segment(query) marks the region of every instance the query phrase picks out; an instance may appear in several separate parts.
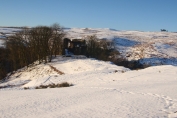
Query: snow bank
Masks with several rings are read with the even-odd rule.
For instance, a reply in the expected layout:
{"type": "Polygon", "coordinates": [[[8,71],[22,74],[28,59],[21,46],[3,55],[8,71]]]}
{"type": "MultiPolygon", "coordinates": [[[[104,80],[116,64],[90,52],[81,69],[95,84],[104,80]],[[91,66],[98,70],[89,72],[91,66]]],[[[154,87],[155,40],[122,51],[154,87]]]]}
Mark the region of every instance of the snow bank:
{"type": "MultiPolygon", "coordinates": [[[[159,64],[164,66],[157,66],[151,67],[141,70],[136,70],[132,71],[126,68],[115,65],[109,62],[105,62],[92,59],[76,59],[65,57],[61,57],[59,56],[50,63],[46,64],[42,64],[21,69],[9,77],[8,81],[0,84],[0,86],[13,87],[9,88],[0,89],[0,118],[6,118],[23,117],[27,118],[36,117],[42,118],[49,117],[53,118],[62,117],[72,118],[75,117],[82,117],[86,118],[95,117],[111,117],[134,118],[154,117],[167,118],[165,117],[173,118],[177,118],[177,67],[172,65],[177,65],[176,56],[177,58],[176,47],[177,33],[163,32],[152,32],[130,31],[118,31],[106,28],[105,29],[81,28],[64,29],[67,33],[68,38],[73,38],[84,37],[88,35],[95,35],[99,38],[105,38],[117,41],[117,49],[121,51],[121,54],[130,60],[139,60],[143,63],[149,63],[153,65],[159,64]],[[68,82],[74,84],[74,86],[66,88],[42,89],[38,90],[34,89],[24,90],[23,87],[28,87],[33,88],[40,85],[47,85],[53,83],[61,83],[63,82],[68,82]],[[162,64],[170,64],[171,65],[164,65],[162,64]],[[60,74],[59,72],[63,73],[65,74],[60,74]]],[[[3,29],[7,33],[11,32],[4,29],[3,29]]]]}
{"type": "Polygon", "coordinates": [[[141,70],[131,71],[128,69],[114,65],[109,62],[105,62],[91,59],[64,59],[58,56],[53,62],[46,65],[43,64],[22,70],[16,74],[12,75],[10,79],[7,83],[15,84],[23,81],[23,85],[17,87],[15,88],[31,87],[42,84],[58,83],[66,81],[75,85],[67,88],[39,89],[20,90],[16,89],[1,89],[0,92],[1,97],[0,98],[0,118],[23,117],[27,118],[36,117],[52,117],[50,118],[65,117],[69,118],[76,117],[84,117],[88,118],[93,117],[121,117],[126,118],[143,117],[168,117],[173,118],[177,117],[177,92],[176,94],[177,86],[177,67],[173,66],[161,66],[151,67],[141,70]],[[65,73],[64,75],[60,75],[51,70],[50,65],[65,73]],[[28,83],[24,84],[24,80],[28,80],[28,83]],[[64,60],[62,61],[56,61],[58,60],[64,60]]]}
{"type": "MultiPolygon", "coordinates": [[[[110,62],[99,61],[94,59],[70,59],[60,56],[56,57],[51,63],[46,64],[42,64],[35,66],[34,66],[27,68],[21,69],[12,75],[10,77],[8,82],[1,84],[1,86],[10,86],[19,85],[17,86],[18,88],[21,84],[22,89],[24,87],[35,87],[40,85],[44,85],[54,83],[62,82],[66,81],[70,78],[75,81],[78,78],[80,78],[80,76],[93,75],[105,73],[106,74],[118,72],[124,72],[129,71],[129,69],[122,67],[117,66],[113,64],[110,62]],[[63,75],[61,75],[56,71],[51,68],[52,67],[61,72],[65,74],[63,75]]],[[[73,82],[70,80],[69,80],[69,81],[73,82]]]]}

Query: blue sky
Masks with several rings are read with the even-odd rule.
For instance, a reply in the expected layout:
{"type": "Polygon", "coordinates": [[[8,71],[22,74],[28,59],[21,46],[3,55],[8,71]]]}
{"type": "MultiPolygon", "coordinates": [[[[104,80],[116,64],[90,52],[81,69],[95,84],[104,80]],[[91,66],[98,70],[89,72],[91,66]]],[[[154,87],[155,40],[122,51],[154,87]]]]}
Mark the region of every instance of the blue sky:
{"type": "Polygon", "coordinates": [[[158,31],[163,28],[171,31],[177,31],[177,0],[0,0],[0,26],[32,26],[45,25],[49,26],[54,23],[58,23],[62,26],[67,27],[79,27],[86,28],[84,27],[93,28],[113,28],[119,30],[130,30],[153,31],[158,31]]]}

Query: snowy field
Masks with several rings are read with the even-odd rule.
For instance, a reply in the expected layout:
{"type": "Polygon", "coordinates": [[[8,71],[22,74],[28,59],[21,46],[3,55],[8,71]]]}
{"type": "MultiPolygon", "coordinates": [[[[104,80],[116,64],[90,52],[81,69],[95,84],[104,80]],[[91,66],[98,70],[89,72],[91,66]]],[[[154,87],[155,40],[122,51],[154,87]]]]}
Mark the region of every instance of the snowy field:
{"type": "Polygon", "coordinates": [[[4,47],[5,40],[1,39],[0,40],[0,47],[4,47]]]}
{"type": "MultiPolygon", "coordinates": [[[[106,28],[65,28],[64,31],[66,33],[66,37],[71,39],[75,39],[77,38],[82,39],[86,39],[84,38],[91,35],[95,35],[100,39],[106,39],[114,42],[115,44],[116,49],[122,54],[120,55],[130,61],[133,60],[139,60],[142,62],[140,63],[145,63],[149,65],[177,65],[177,33],[173,32],[153,32],[133,31],[125,31],[106,28]]],[[[7,37],[21,30],[20,28],[14,28],[0,27],[0,37],[2,38],[7,37]]],[[[0,42],[1,47],[3,42],[0,42]]]]}
{"type": "MultiPolygon", "coordinates": [[[[132,70],[119,66],[114,65],[110,62],[99,61],[94,59],[90,59],[82,56],[78,59],[70,57],[63,57],[59,56],[52,60],[52,62],[47,64],[32,65],[28,68],[21,69],[9,76],[5,82],[0,82],[0,118],[92,118],[169,118],[177,118],[177,59],[177,33],[167,32],[153,32],[131,31],[122,31],[111,29],[72,28],[64,29],[67,34],[67,37],[72,39],[77,38],[84,38],[89,35],[95,35],[101,39],[107,39],[116,42],[116,48],[122,53],[120,54],[129,60],[136,60],[141,59],[141,63],[147,63],[153,65],[161,65],[159,66],[154,66],[140,70],[132,70]],[[67,82],[73,84],[71,87],[59,88],[35,89],[36,86],[62,83],[63,82],[67,82]],[[25,90],[25,87],[30,89],[25,90]]],[[[15,32],[20,31],[20,28],[6,28],[0,27],[0,46],[3,46],[4,39],[15,32]]]]}
{"type": "Polygon", "coordinates": [[[177,65],[177,33],[169,32],[153,32],[133,31],[125,31],[117,30],[106,28],[99,29],[99,28],[95,29],[91,28],[73,28],[69,29],[65,29],[66,34],[67,32],[67,37],[72,39],[77,38],[81,38],[85,39],[86,36],[91,35],[95,35],[100,39],[106,39],[114,42],[117,50],[120,51],[121,55],[125,58],[129,60],[139,60],[139,58],[142,63],[145,63],[151,65],[166,65],[168,64],[173,65],[177,65]]]}
{"type": "Polygon", "coordinates": [[[22,69],[10,76],[7,82],[0,84],[0,86],[10,86],[13,88],[8,88],[0,89],[0,118],[30,118],[34,117],[43,118],[74,118],[88,118],[92,117],[97,118],[167,118],[165,117],[173,118],[177,118],[177,67],[169,65],[151,67],[141,70],[136,70],[132,71],[126,68],[114,65],[109,62],[105,62],[92,59],[74,59],[66,57],[61,57],[59,56],[53,60],[53,62],[46,64],[42,64],[22,69]],[[74,86],[63,88],[34,89],[35,86],[46,85],[53,83],[61,83],[63,82],[68,82],[73,84],[74,86]],[[56,70],[58,70],[64,73],[63,75],[58,74],[56,70]],[[30,89],[24,90],[23,87],[30,87],[30,89]],[[55,71],[50,67],[56,68],[55,71]]]}

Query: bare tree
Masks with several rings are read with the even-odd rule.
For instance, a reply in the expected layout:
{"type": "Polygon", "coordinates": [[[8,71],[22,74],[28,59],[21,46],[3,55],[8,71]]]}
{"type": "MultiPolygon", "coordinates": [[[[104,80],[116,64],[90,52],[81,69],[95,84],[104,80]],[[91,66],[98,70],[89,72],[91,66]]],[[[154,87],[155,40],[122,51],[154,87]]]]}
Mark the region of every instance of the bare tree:
{"type": "Polygon", "coordinates": [[[28,40],[27,36],[28,34],[28,30],[26,29],[22,31],[18,33],[17,33],[14,35],[8,38],[7,43],[6,41],[6,46],[7,48],[10,52],[9,58],[13,63],[13,67],[15,70],[20,67],[27,66],[30,61],[28,55],[29,50],[28,49],[28,40]]]}
{"type": "Polygon", "coordinates": [[[99,39],[95,36],[88,36],[86,39],[87,43],[86,41],[87,45],[87,55],[90,57],[96,58],[102,60],[110,60],[110,57],[112,57],[116,55],[117,54],[119,54],[117,50],[115,50],[113,46],[111,46],[113,42],[109,42],[106,40],[99,39]]]}
{"type": "Polygon", "coordinates": [[[29,29],[30,28],[25,28],[21,31],[9,37],[6,42],[6,49],[0,49],[0,74],[3,76],[0,76],[0,80],[1,79],[7,74],[7,72],[13,71],[28,65],[36,61],[40,62],[38,63],[44,62],[46,63],[51,61],[52,59],[52,55],[62,54],[63,39],[65,35],[62,28],[58,24],[54,24],[50,27],[44,26],[40,26],[29,29]],[[6,65],[9,65],[8,69],[7,67],[6,69],[6,65]],[[7,56],[2,56],[5,55],[7,56]]]}
{"type": "Polygon", "coordinates": [[[53,45],[52,51],[55,56],[58,54],[62,54],[63,46],[63,39],[65,36],[65,32],[64,34],[63,28],[58,24],[56,23],[51,26],[51,27],[53,31],[52,41],[53,45]]]}

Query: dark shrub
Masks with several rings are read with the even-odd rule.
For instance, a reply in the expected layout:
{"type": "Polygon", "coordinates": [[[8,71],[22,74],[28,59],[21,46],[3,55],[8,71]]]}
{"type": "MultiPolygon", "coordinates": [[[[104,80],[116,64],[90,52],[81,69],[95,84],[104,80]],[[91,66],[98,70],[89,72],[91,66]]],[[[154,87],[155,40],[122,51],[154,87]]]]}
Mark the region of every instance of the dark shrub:
{"type": "Polygon", "coordinates": [[[34,88],[37,89],[41,89],[50,88],[54,88],[67,87],[73,86],[73,84],[69,84],[68,82],[62,82],[64,83],[57,84],[53,84],[45,85],[41,85],[34,88]]]}

